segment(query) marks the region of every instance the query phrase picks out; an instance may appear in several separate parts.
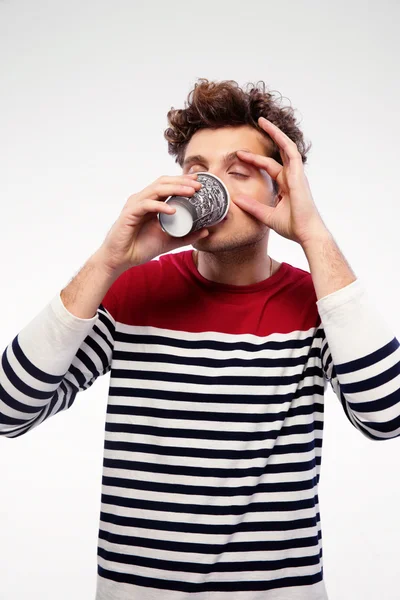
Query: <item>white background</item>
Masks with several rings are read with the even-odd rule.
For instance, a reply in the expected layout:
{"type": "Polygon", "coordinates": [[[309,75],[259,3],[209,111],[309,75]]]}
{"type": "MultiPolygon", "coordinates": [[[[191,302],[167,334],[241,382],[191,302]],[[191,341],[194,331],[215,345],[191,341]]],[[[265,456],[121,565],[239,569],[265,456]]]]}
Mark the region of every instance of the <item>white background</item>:
{"type": "MultiPolygon", "coordinates": [[[[1,316],[0,343],[2,350],[74,275],[102,241],[129,196],[164,174],[178,174],[180,170],[169,155],[163,135],[170,106],[181,107],[197,78],[233,79],[242,84],[263,79],[272,90],[278,90],[295,108],[307,140],[314,142],[306,170],[317,206],[347,258],[396,334],[400,335],[398,258],[400,94],[398,70],[400,4],[395,0],[330,2],[324,1],[235,1],[170,2],[25,0],[0,0],[0,196],[1,316]]],[[[97,530],[99,517],[103,432],[109,376],[105,376],[78,397],[72,408],[18,439],[0,439],[0,600],[92,599],[95,591],[97,530]]],[[[330,390],[326,397],[326,419],[320,488],[325,578],[330,600],[398,600],[398,543],[400,532],[399,438],[380,443],[369,441],[348,422],[338,400],[330,390]]],[[[274,258],[308,270],[301,247],[271,233],[270,252],[274,258]]]]}

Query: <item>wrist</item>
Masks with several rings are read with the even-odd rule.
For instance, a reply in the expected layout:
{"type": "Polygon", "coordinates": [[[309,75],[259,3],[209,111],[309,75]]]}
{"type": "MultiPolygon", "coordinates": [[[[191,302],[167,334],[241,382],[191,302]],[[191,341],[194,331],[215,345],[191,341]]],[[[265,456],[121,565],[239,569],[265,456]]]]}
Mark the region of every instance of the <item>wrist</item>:
{"type": "Polygon", "coordinates": [[[123,273],[125,269],[121,268],[113,267],[105,260],[103,251],[101,247],[89,258],[89,262],[94,269],[98,272],[99,276],[103,279],[108,279],[112,283],[123,273]]]}
{"type": "Polygon", "coordinates": [[[302,248],[306,255],[311,252],[316,248],[319,248],[327,243],[333,242],[333,237],[329,230],[324,226],[317,229],[305,239],[299,242],[302,248]]]}
{"type": "Polygon", "coordinates": [[[95,252],[87,261],[78,273],[60,293],[60,297],[66,309],[73,315],[81,319],[91,319],[96,316],[97,310],[104,297],[112,285],[119,275],[117,272],[110,272],[105,266],[99,255],[95,252]]]}
{"type": "Polygon", "coordinates": [[[308,262],[317,299],[317,301],[344,287],[356,280],[356,276],[349,265],[330,232],[321,230],[318,234],[311,237],[302,246],[308,262]]]}

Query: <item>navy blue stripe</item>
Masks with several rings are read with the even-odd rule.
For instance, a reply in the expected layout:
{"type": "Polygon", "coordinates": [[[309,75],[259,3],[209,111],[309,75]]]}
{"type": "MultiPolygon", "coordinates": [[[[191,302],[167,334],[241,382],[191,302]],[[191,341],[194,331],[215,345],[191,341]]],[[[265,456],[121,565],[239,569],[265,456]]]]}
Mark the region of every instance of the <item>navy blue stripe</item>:
{"type": "MultiPolygon", "coordinates": [[[[312,404],[297,406],[288,410],[286,409],[275,413],[267,412],[267,407],[265,412],[256,414],[236,412],[222,412],[220,413],[207,411],[181,410],[165,408],[157,408],[150,406],[120,405],[115,405],[109,404],[107,410],[108,414],[113,414],[135,416],[143,416],[158,419],[167,419],[193,421],[202,421],[240,423],[266,423],[281,422],[291,416],[310,414],[314,414],[314,405],[312,404]]],[[[265,405],[277,404],[281,402],[280,397],[265,397],[265,405]]]]}
{"type": "MultiPolygon", "coordinates": [[[[102,364],[102,372],[106,371],[107,368],[109,368],[109,360],[107,355],[103,348],[100,345],[97,340],[90,336],[86,336],[85,343],[92,349],[95,354],[97,358],[99,358],[102,364]]],[[[93,368],[88,367],[93,372],[93,376],[97,377],[100,373],[97,368],[89,357],[88,358],[89,364],[93,365],[93,368]]]]}
{"type": "Polygon", "coordinates": [[[271,501],[267,500],[260,502],[253,501],[240,505],[227,505],[191,504],[186,502],[182,503],[174,502],[139,499],[112,495],[103,493],[101,497],[101,501],[103,505],[108,505],[135,509],[139,511],[144,510],[182,514],[222,516],[237,515],[241,516],[252,513],[287,512],[310,509],[315,507],[318,501],[316,497],[305,499],[298,499],[291,501],[271,501]]]}
{"type": "Polygon", "coordinates": [[[307,360],[311,357],[319,357],[319,348],[312,348],[309,353],[296,357],[281,357],[277,356],[272,358],[263,357],[257,358],[215,358],[200,356],[193,357],[189,356],[183,356],[167,353],[161,353],[151,352],[151,348],[146,348],[146,352],[132,352],[117,350],[114,353],[114,359],[120,361],[125,361],[131,364],[135,364],[136,362],[161,363],[170,365],[174,364],[192,366],[220,369],[228,367],[237,367],[282,368],[288,368],[306,364],[307,360]]]}
{"type": "Polygon", "coordinates": [[[359,359],[336,365],[336,369],[338,374],[352,373],[358,370],[369,367],[378,363],[395,352],[399,347],[399,341],[394,337],[390,342],[381,348],[359,359]]]}
{"type": "Polygon", "coordinates": [[[12,349],[15,356],[24,371],[40,382],[54,386],[58,384],[62,378],[64,374],[56,375],[48,374],[37,367],[31,362],[28,359],[24,353],[21,348],[18,339],[17,335],[12,342],[12,349]]]}
{"type": "MultiPolygon", "coordinates": [[[[375,389],[385,384],[400,375],[400,362],[396,363],[396,364],[375,376],[367,378],[357,382],[351,383],[341,383],[340,385],[344,394],[352,394],[359,393],[375,389]]],[[[400,391],[398,387],[397,393],[400,401],[400,391]]]]}
{"type": "MultiPolygon", "coordinates": [[[[267,393],[263,394],[246,394],[243,389],[240,394],[224,393],[215,393],[215,391],[211,394],[206,392],[170,391],[166,389],[151,389],[131,387],[119,387],[112,384],[113,372],[111,370],[111,379],[109,391],[109,397],[130,397],[135,398],[139,395],[142,398],[150,398],[158,400],[207,403],[208,402],[222,404],[257,404],[282,405],[286,402],[292,402],[294,398],[298,398],[314,396],[322,397],[324,390],[323,384],[302,385],[303,386],[285,394],[273,395],[267,393]]],[[[108,413],[117,412],[110,403],[107,409],[108,413]]]]}
{"type": "MultiPolygon", "coordinates": [[[[92,377],[97,378],[100,374],[95,364],[91,358],[86,353],[81,347],[77,350],[76,356],[86,367],[88,371],[92,374],[92,377]]],[[[86,382],[88,377],[86,373],[81,373],[83,372],[79,371],[79,375],[78,380],[80,387],[84,386],[86,382]]],[[[74,366],[75,372],[78,368],[74,366]]],[[[88,339],[86,337],[85,341],[88,339]]]]}
{"type": "Polygon", "coordinates": [[[329,347],[326,339],[325,338],[322,342],[321,347],[321,351],[320,355],[321,355],[322,362],[325,362],[325,359],[326,355],[330,353],[329,347]]]}
{"type": "MultiPolygon", "coordinates": [[[[24,383],[11,366],[6,355],[6,351],[3,352],[2,359],[2,366],[7,378],[18,391],[30,398],[41,400],[45,400],[51,397],[52,392],[39,390],[24,383]]],[[[22,371],[24,371],[33,377],[38,375],[37,379],[42,383],[50,384],[54,386],[58,385],[62,378],[62,376],[56,378],[51,376],[49,376],[32,365],[25,356],[20,348],[16,337],[12,344],[17,359],[21,364],[22,371]],[[44,381],[51,377],[52,381],[44,381]],[[35,374],[32,373],[33,370],[35,374]]],[[[35,408],[33,412],[37,412],[37,408],[35,408]]],[[[25,410],[25,412],[29,412],[29,410],[25,410]]]]}
{"type": "Polygon", "coordinates": [[[357,428],[361,431],[370,439],[375,441],[379,441],[383,438],[376,436],[366,429],[360,421],[356,414],[353,415],[354,419],[358,424],[358,428],[350,417],[349,409],[347,405],[347,402],[342,392],[339,389],[340,399],[341,403],[345,413],[352,426],[357,428]]]}
{"type": "Polygon", "coordinates": [[[76,388],[73,387],[69,381],[64,380],[61,384],[61,388],[63,392],[63,400],[59,410],[63,410],[67,407],[71,407],[74,402],[76,398],[77,394],[76,388]]]}
{"type": "Polygon", "coordinates": [[[133,489],[174,494],[195,495],[201,495],[213,497],[221,497],[252,496],[257,493],[278,493],[295,492],[309,490],[314,493],[315,487],[317,484],[315,477],[299,481],[264,483],[257,483],[252,486],[223,487],[215,486],[196,485],[190,484],[185,485],[172,482],[159,482],[136,479],[138,478],[129,479],[121,477],[110,477],[103,475],[102,482],[102,486],[118,487],[126,489],[133,489]]]}
{"type": "Polygon", "coordinates": [[[77,383],[71,381],[71,377],[68,378],[68,384],[74,391],[74,393],[78,393],[81,388],[82,390],[86,382],[86,378],[82,373],[75,365],[71,364],[65,376],[72,375],[76,379],[77,383]]]}
{"type": "Polygon", "coordinates": [[[103,305],[104,304],[100,304],[98,308],[98,314],[99,318],[102,322],[107,328],[109,332],[112,339],[114,340],[115,338],[115,321],[111,314],[103,305]]]}
{"type": "Polygon", "coordinates": [[[134,555],[128,555],[120,553],[112,552],[99,547],[98,553],[103,559],[121,564],[133,565],[143,567],[173,572],[182,572],[202,574],[210,576],[211,573],[223,573],[247,571],[251,572],[264,571],[275,571],[279,569],[294,569],[319,564],[320,560],[319,554],[302,557],[291,557],[273,560],[260,560],[229,562],[219,561],[217,556],[215,563],[187,562],[152,558],[134,555]]]}
{"type": "Polygon", "coordinates": [[[195,458],[216,459],[224,459],[237,461],[242,460],[250,460],[260,458],[268,459],[272,453],[275,455],[291,453],[301,454],[300,453],[310,452],[315,449],[315,439],[308,443],[279,446],[275,445],[272,449],[262,448],[254,450],[242,449],[195,448],[191,447],[169,446],[157,444],[141,443],[134,441],[120,441],[106,440],[104,447],[108,450],[144,453],[155,455],[189,457],[195,458]]]}
{"type": "MultiPolygon", "coordinates": [[[[19,419],[11,417],[1,412],[0,417],[0,424],[2,425],[13,426],[17,427],[22,424],[26,423],[26,419],[19,419]]],[[[2,433],[1,431],[0,434],[2,433]]]]}
{"type": "Polygon", "coordinates": [[[321,532],[314,536],[279,540],[271,540],[232,542],[217,544],[211,542],[201,543],[182,542],[175,540],[165,540],[125,535],[121,535],[103,530],[100,527],[99,534],[99,538],[113,544],[149,548],[158,550],[187,553],[213,554],[218,555],[224,553],[236,552],[240,553],[251,552],[270,552],[315,547],[319,542],[321,538],[321,532]]]}
{"type": "MultiPolygon", "coordinates": [[[[192,429],[188,428],[175,428],[144,425],[129,423],[111,423],[107,422],[105,427],[106,431],[129,433],[133,435],[136,434],[151,435],[170,438],[175,437],[189,439],[199,439],[236,441],[251,442],[251,441],[276,439],[277,431],[234,431],[224,430],[220,428],[216,430],[209,429],[205,430],[192,429]]],[[[317,430],[323,431],[323,421],[316,420],[312,422],[304,424],[296,424],[281,428],[280,433],[280,437],[287,433],[293,435],[302,435],[311,433],[317,430]]],[[[315,402],[315,412],[323,412],[323,405],[315,402]]]]}
{"type": "Polygon", "coordinates": [[[21,436],[28,432],[32,427],[31,423],[27,424],[26,423],[23,427],[19,427],[13,432],[7,432],[7,433],[0,431],[0,435],[2,435],[6,436],[10,438],[16,438],[21,436]]]}
{"type": "Polygon", "coordinates": [[[207,581],[197,584],[193,584],[183,581],[159,579],[138,576],[133,574],[122,573],[111,571],[99,566],[98,571],[99,576],[114,581],[149,588],[181,591],[187,593],[214,592],[240,592],[265,591],[279,588],[309,586],[313,585],[321,581],[323,576],[322,567],[320,572],[314,575],[289,577],[279,579],[275,577],[270,581],[254,580],[256,581],[233,581],[229,582],[217,581],[218,582],[207,581]]]}
{"type": "Polygon", "coordinates": [[[322,358],[322,363],[324,372],[327,374],[329,369],[332,362],[332,359],[328,345],[326,348],[326,352],[324,352],[324,354],[322,358]]]}
{"type": "MultiPolygon", "coordinates": [[[[383,422],[376,422],[372,421],[367,423],[368,427],[378,432],[386,434],[392,434],[396,430],[400,428],[400,414],[393,419],[389,421],[383,422]]],[[[380,437],[372,438],[378,440],[383,439],[380,437]]],[[[395,436],[393,435],[390,437],[399,437],[400,433],[395,436]]],[[[358,419],[356,414],[355,417],[359,422],[359,417],[358,419]]],[[[372,436],[368,431],[367,433],[372,437],[372,436]]]]}
{"type": "Polygon", "coordinates": [[[269,340],[260,344],[256,344],[242,341],[230,342],[226,341],[206,340],[195,339],[191,340],[187,340],[158,335],[145,335],[130,333],[126,333],[116,330],[115,335],[115,341],[125,344],[138,344],[142,346],[146,346],[161,345],[167,347],[173,347],[182,349],[207,350],[219,350],[225,352],[230,352],[236,350],[243,350],[253,353],[265,350],[284,351],[282,350],[308,348],[312,346],[313,336],[309,336],[303,339],[289,339],[282,341],[275,341],[269,340]]]}
{"type": "Polygon", "coordinates": [[[251,387],[256,386],[290,386],[294,384],[299,384],[304,378],[322,376],[322,372],[319,366],[311,366],[292,375],[273,376],[266,373],[260,376],[252,375],[198,375],[191,373],[174,373],[168,372],[136,370],[132,366],[128,369],[112,369],[112,378],[144,380],[145,381],[162,381],[176,383],[182,383],[204,385],[220,385],[239,386],[239,385],[251,387]]]}
{"type": "Polygon", "coordinates": [[[0,435],[3,435],[9,437],[17,437],[28,431],[35,426],[37,422],[41,417],[46,407],[39,410],[41,411],[33,418],[28,419],[14,419],[3,414],[0,415],[0,424],[3,424],[16,427],[16,432],[19,433],[15,435],[4,431],[0,431],[0,435]]]}
{"type": "Polygon", "coordinates": [[[65,385],[65,379],[60,385],[61,395],[62,401],[61,399],[60,409],[58,410],[62,411],[65,408],[68,401],[68,397],[71,395],[71,391],[68,389],[70,388],[65,385]]]}
{"type": "Polygon", "coordinates": [[[264,474],[267,470],[269,474],[296,473],[307,472],[315,468],[321,464],[321,457],[317,456],[308,461],[303,461],[299,463],[295,463],[269,464],[262,467],[232,468],[224,468],[197,466],[160,464],[154,463],[146,463],[141,461],[127,460],[123,460],[112,458],[104,458],[104,467],[115,469],[133,470],[156,473],[185,476],[196,478],[205,477],[237,478],[246,477],[259,477],[264,474]]]}
{"type": "Polygon", "coordinates": [[[100,515],[100,521],[110,523],[123,527],[138,528],[160,531],[171,531],[179,533],[190,533],[210,535],[211,541],[215,535],[224,535],[231,536],[236,533],[247,532],[296,531],[300,529],[314,529],[320,521],[320,516],[319,512],[314,517],[285,521],[269,521],[265,520],[253,522],[240,521],[236,523],[223,525],[219,524],[207,524],[195,523],[173,522],[166,520],[160,520],[137,518],[132,516],[128,517],[112,514],[102,511],[100,515]]]}
{"type": "Polygon", "coordinates": [[[54,410],[56,405],[60,400],[60,405],[57,411],[58,412],[62,410],[62,406],[64,405],[65,401],[65,396],[57,394],[57,391],[55,391],[49,405],[49,412],[48,416],[50,416],[53,414],[53,410],[54,410]]]}
{"type": "MultiPolygon", "coordinates": [[[[36,414],[35,418],[30,417],[27,419],[16,419],[8,417],[4,414],[0,414],[0,424],[11,426],[15,426],[16,428],[15,432],[10,432],[0,431],[0,434],[8,437],[18,437],[22,435],[35,427],[37,423],[42,417],[43,413],[47,411],[44,421],[49,417],[53,415],[53,411],[58,399],[56,392],[54,392],[50,402],[42,408],[36,409],[37,414],[36,414]]],[[[60,406],[56,412],[60,412],[64,408],[68,398],[67,389],[64,384],[64,382],[61,382],[60,386],[63,390],[64,396],[60,406]]],[[[71,405],[74,400],[69,404],[71,405]]],[[[76,394],[74,396],[75,399],[76,394]]]]}
{"type": "Polygon", "coordinates": [[[348,404],[352,411],[359,412],[364,412],[368,413],[377,412],[390,408],[400,402],[399,393],[400,393],[397,388],[395,391],[387,395],[382,397],[375,400],[371,400],[363,402],[354,402],[348,401],[348,404]]]}
{"type": "Polygon", "coordinates": [[[102,339],[104,343],[108,346],[110,350],[110,354],[112,353],[113,349],[113,345],[114,344],[110,343],[109,339],[105,333],[95,324],[93,327],[93,332],[97,334],[96,335],[102,339]]]}
{"type": "MultiPolygon", "coordinates": [[[[36,406],[36,407],[24,404],[10,395],[0,383],[1,396],[1,400],[9,407],[15,410],[26,414],[32,416],[40,412],[43,406],[36,406]]],[[[46,392],[45,399],[49,398],[52,392],[46,392]]],[[[17,378],[13,377],[13,384],[16,383],[16,379],[17,378]]],[[[23,383],[18,379],[21,385],[23,383]]],[[[23,387],[23,385],[20,386],[23,387]]]]}

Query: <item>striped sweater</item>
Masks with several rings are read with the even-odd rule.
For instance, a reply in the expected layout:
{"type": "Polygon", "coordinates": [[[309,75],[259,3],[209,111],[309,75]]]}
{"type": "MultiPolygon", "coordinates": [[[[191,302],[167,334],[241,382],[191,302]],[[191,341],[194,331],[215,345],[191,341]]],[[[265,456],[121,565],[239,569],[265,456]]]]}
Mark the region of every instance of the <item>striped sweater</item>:
{"type": "Polygon", "coordinates": [[[78,393],[90,387],[98,376],[111,372],[106,420],[98,556],[97,600],[182,600],[193,597],[202,600],[326,600],[318,491],[323,434],[324,392],[330,383],[352,425],[371,440],[383,440],[400,435],[399,343],[366,296],[360,279],[317,301],[310,273],[285,263],[269,279],[252,285],[238,286],[210,282],[198,273],[190,250],[169,254],[127,271],[111,286],[93,319],[81,319],[66,311],[59,294],[14,338],[3,353],[0,372],[0,433],[15,438],[72,405],[78,393]]]}

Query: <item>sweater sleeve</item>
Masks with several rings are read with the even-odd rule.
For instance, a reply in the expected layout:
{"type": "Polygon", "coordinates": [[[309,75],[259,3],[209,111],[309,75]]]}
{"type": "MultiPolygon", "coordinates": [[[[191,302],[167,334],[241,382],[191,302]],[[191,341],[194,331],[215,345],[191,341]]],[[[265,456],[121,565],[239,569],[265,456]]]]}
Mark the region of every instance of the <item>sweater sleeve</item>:
{"type": "Polygon", "coordinates": [[[371,303],[361,282],[357,279],[349,285],[317,301],[317,306],[321,320],[320,330],[321,344],[321,358],[324,375],[342,404],[345,413],[350,422],[369,439],[378,441],[400,436],[400,359],[399,342],[375,307],[371,303]]]}
{"type": "Polygon", "coordinates": [[[49,303],[9,344],[3,352],[0,367],[0,434],[9,437],[18,437],[57,413],[71,407],[78,392],[88,389],[98,377],[110,371],[115,329],[115,320],[110,311],[117,303],[110,289],[93,319],[82,319],[72,314],[65,308],[59,292],[49,303]]]}

